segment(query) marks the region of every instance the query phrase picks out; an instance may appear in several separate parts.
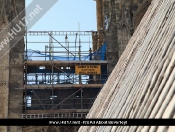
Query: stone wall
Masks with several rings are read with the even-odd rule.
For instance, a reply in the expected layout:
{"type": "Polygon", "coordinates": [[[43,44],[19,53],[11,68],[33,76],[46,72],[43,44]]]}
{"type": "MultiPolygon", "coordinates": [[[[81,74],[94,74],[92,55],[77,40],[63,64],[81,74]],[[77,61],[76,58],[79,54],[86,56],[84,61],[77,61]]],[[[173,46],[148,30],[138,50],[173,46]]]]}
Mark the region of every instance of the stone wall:
{"type": "MultiPolygon", "coordinates": [[[[93,52],[100,47],[104,41],[107,41],[107,57],[109,64],[108,63],[109,74],[112,71],[118,60],[125,48],[130,38],[140,22],[151,1],[152,0],[96,0],[97,4],[97,24],[98,30],[105,31],[105,37],[103,32],[99,34],[94,38],[98,42],[93,45],[93,52]]],[[[21,88],[23,85],[23,64],[24,41],[22,38],[7,54],[0,59],[0,108],[1,106],[0,113],[0,118],[20,118],[20,114],[22,113],[23,97],[23,91],[14,89],[15,88],[21,88]]],[[[0,30],[1,32],[10,21],[23,9],[25,4],[25,0],[0,0],[0,30]]],[[[8,131],[11,132],[22,131],[22,127],[0,127],[0,131],[4,132],[8,131]]],[[[5,50],[0,51],[0,57],[9,49],[9,47],[13,45],[13,42],[11,42],[3,49],[5,50]]],[[[0,34],[0,40],[2,40],[2,35],[7,37],[7,33],[3,33],[5,34],[0,34]]]]}
{"type": "MultiPolygon", "coordinates": [[[[141,20],[147,9],[150,4],[151,0],[96,0],[97,8],[97,28],[98,30],[102,30],[106,33],[104,34],[106,35],[101,38],[99,36],[99,39],[104,39],[102,40],[98,40],[101,42],[106,41],[107,43],[107,50],[108,68],[108,73],[110,74],[118,61],[119,58],[123,52],[128,42],[141,20]]],[[[95,45],[94,47],[98,48],[99,47],[95,45]]]]}
{"type": "MultiPolygon", "coordinates": [[[[20,114],[22,113],[23,96],[23,92],[19,90],[14,89],[17,88],[21,88],[23,85],[23,58],[24,46],[24,42],[23,37],[8,53],[7,50],[11,48],[14,44],[15,39],[19,39],[16,36],[15,38],[4,46],[0,52],[0,57],[2,56],[4,57],[0,59],[0,105],[1,109],[0,110],[0,118],[20,118],[20,114]]],[[[11,0],[0,0],[0,30],[2,31],[18,14],[20,12],[24,9],[25,5],[25,0],[17,0],[19,1],[11,0]]],[[[0,127],[0,132],[18,132],[22,131],[22,127],[7,127],[3,126],[5,127],[0,127]]],[[[10,38],[8,34],[13,25],[17,23],[17,21],[16,21],[3,34],[0,34],[0,41],[4,40],[2,38],[6,37],[10,38]]],[[[23,28],[23,32],[24,34],[24,30],[23,28]]]]}
{"type": "MultiPolygon", "coordinates": [[[[130,40],[126,48],[110,76],[97,97],[86,118],[94,118],[133,119],[175,119],[175,75],[175,32],[175,0],[153,0],[151,4],[140,23],[130,40]]],[[[152,125],[155,121],[150,121],[150,126],[146,125],[122,126],[84,126],[80,127],[79,132],[174,132],[175,126],[171,126],[169,123],[160,125],[158,121],[156,126],[152,125]]]]}
{"type": "Polygon", "coordinates": [[[29,126],[31,127],[25,127],[23,128],[23,132],[77,132],[79,128],[79,126],[36,126],[38,127],[34,126],[29,126]]]}

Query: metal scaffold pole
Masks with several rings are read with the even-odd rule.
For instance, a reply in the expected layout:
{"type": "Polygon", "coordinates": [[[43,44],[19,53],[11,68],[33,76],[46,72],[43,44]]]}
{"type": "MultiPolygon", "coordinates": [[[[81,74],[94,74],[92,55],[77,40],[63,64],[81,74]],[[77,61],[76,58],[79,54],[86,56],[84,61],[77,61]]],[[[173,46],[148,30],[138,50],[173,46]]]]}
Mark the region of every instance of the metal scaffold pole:
{"type": "Polygon", "coordinates": [[[81,116],[82,118],[83,116],[83,87],[81,90],[81,113],[82,111],[81,116]]]}
{"type": "Polygon", "coordinates": [[[53,69],[54,71],[53,67],[54,68],[52,64],[52,109],[54,107],[53,104],[54,99],[53,90],[53,86],[54,82],[53,84],[54,80],[54,78],[53,71],[54,73],[53,69]]]}
{"type": "Polygon", "coordinates": [[[76,47],[77,49],[76,45],[77,39],[77,34],[76,32],[75,43],[75,61],[76,59],[76,47]]]}
{"type": "MultiPolygon", "coordinates": [[[[78,51],[79,57],[79,61],[81,61],[81,44],[80,33],[79,35],[79,53],[78,51]]],[[[82,83],[81,79],[82,81],[81,76],[82,75],[79,75],[79,84],[83,84],[82,83]]],[[[79,33],[80,31],[80,24],[78,23],[79,33]]]]}
{"type": "Polygon", "coordinates": [[[97,55],[97,50],[95,53],[91,50],[90,45],[90,37],[92,37],[92,31],[80,31],[80,26],[78,22],[78,27],[79,31],[64,31],[63,33],[60,31],[33,31],[29,32],[28,37],[28,43],[26,39],[26,57],[27,59],[24,64],[24,76],[25,82],[24,87],[14,89],[23,89],[25,93],[24,98],[26,102],[23,106],[25,110],[25,113],[21,114],[22,118],[84,118],[87,113],[88,112],[92,102],[95,98],[96,94],[103,84],[95,84],[94,79],[89,77],[94,75],[100,69],[98,65],[106,66],[108,61],[102,60],[91,61],[102,51],[99,50],[97,55]],[[41,48],[37,50],[35,49],[27,49],[27,42],[29,48],[31,43],[31,45],[35,44],[46,46],[44,47],[38,47],[41,48]],[[30,36],[35,36],[40,39],[33,42],[34,38],[30,39],[30,36]],[[45,36],[47,40],[45,42],[45,38],[42,37],[45,36]]]}
{"type": "MultiPolygon", "coordinates": [[[[27,105],[27,98],[26,100],[27,94],[27,88],[26,86],[25,89],[25,93],[23,98],[24,100],[25,105],[24,108],[25,106],[24,110],[25,114],[26,114],[27,107],[26,109],[27,105]]],[[[27,87],[27,65],[27,63],[25,66],[25,83],[27,87]]]]}

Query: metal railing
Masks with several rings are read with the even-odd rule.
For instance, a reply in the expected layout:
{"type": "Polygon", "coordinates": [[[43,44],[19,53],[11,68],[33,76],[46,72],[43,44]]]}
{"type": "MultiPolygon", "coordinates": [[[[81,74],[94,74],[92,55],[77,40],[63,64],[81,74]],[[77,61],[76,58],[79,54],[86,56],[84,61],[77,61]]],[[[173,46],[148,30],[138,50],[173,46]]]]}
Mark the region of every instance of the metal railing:
{"type": "Polygon", "coordinates": [[[51,114],[45,113],[42,113],[38,114],[21,114],[21,118],[24,119],[35,119],[50,118],[85,118],[87,114],[88,113],[63,113],[51,114]]]}

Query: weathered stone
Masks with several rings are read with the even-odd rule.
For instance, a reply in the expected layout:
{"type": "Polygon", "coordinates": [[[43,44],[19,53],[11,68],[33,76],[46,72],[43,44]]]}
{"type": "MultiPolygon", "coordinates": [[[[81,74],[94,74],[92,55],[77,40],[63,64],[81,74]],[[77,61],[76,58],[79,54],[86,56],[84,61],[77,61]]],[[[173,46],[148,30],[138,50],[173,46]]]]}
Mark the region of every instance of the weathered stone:
{"type": "MultiPolygon", "coordinates": [[[[17,102],[21,102],[23,96],[22,92],[14,92],[14,85],[8,84],[15,80],[15,83],[16,87],[22,86],[23,82],[23,79],[18,79],[19,77],[22,78],[23,76],[22,71],[23,73],[23,68],[20,67],[16,68],[10,68],[9,65],[13,64],[22,64],[23,62],[24,42],[23,38],[19,41],[19,45],[15,45],[13,50],[13,47],[10,52],[5,52],[15,43],[12,41],[4,46],[3,50],[0,51],[0,57],[2,56],[4,57],[0,59],[1,64],[0,67],[0,97],[1,113],[1,118],[20,118],[20,114],[22,113],[22,106],[18,104],[23,104],[21,103],[15,103],[12,105],[16,105],[14,110],[14,106],[11,106],[9,102],[14,101],[14,98],[18,100],[15,101],[17,102]],[[11,79],[11,75],[15,75],[16,79],[12,77],[11,79]],[[13,97],[14,93],[15,93],[15,95],[13,99],[13,97]]],[[[6,26],[9,23],[14,19],[17,14],[23,10],[25,6],[25,0],[19,0],[17,1],[13,0],[7,1],[9,0],[0,0],[0,17],[1,15],[0,22],[0,31],[2,31],[6,26]]],[[[22,127],[0,127],[0,131],[3,132],[18,132],[22,131],[22,127]]],[[[0,40],[5,37],[9,37],[7,31],[10,29],[7,29],[4,33],[0,35],[0,40]]]]}
{"type": "MultiPolygon", "coordinates": [[[[104,41],[107,42],[107,49],[108,71],[109,75],[118,61],[135,29],[136,29],[148,6],[151,0],[96,0],[97,4],[97,29],[103,31],[101,34],[93,36],[93,51],[95,51],[102,45],[104,41]]],[[[20,118],[20,114],[22,113],[23,95],[23,90],[17,90],[14,88],[21,88],[23,85],[23,68],[24,67],[20,66],[23,62],[24,42],[23,37],[10,51],[10,52],[3,57],[0,61],[3,65],[0,65],[0,97],[1,113],[0,117],[9,118],[20,118]]],[[[24,10],[25,0],[9,0],[11,1],[4,0],[0,0],[0,11],[1,16],[0,21],[0,32],[23,8],[24,10]]],[[[21,127],[0,127],[0,132],[18,132],[22,131],[21,127]]],[[[13,41],[7,45],[0,53],[2,56],[14,43],[13,41]]],[[[5,33],[0,35],[0,39],[9,36],[5,33]]],[[[13,23],[15,25],[17,21],[13,23]]],[[[38,129],[35,130],[38,131],[38,129]]]]}
{"type": "MultiPolygon", "coordinates": [[[[175,119],[175,93],[174,95],[175,87],[175,43],[175,22],[175,0],[160,0],[162,1],[153,0],[152,3],[138,26],[138,29],[134,33],[127,46],[114,69],[108,79],[95,101],[91,109],[86,118],[88,119],[93,118],[102,118],[125,119],[175,119]],[[166,18],[167,14],[172,17],[166,18]]],[[[132,132],[146,132],[150,131],[159,132],[174,132],[175,127],[168,124],[168,121],[167,124],[154,126],[147,126],[149,125],[141,126],[137,125],[133,126],[83,126],[79,129],[79,132],[132,132]]]]}
{"type": "MultiPolygon", "coordinates": [[[[113,62],[115,61],[115,65],[123,52],[126,46],[134,31],[137,27],[146,11],[151,1],[151,0],[124,0],[116,0],[118,1],[111,0],[107,0],[101,1],[103,0],[98,0],[97,3],[97,24],[98,30],[102,29],[106,32],[106,36],[102,39],[106,40],[107,44],[107,59],[109,62],[113,62]],[[118,55],[115,55],[111,54],[113,57],[111,58],[115,60],[112,60],[111,61],[110,52],[113,53],[115,52],[118,55]],[[103,17],[103,19],[100,18],[103,17]]],[[[113,69],[114,64],[113,63],[108,63],[108,67],[109,75],[113,69]]],[[[98,48],[100,47],[93,44],[94,47],[98,48]]],[[[99,40],[100,42],[104,42],[103,40],[99,40]]]]}

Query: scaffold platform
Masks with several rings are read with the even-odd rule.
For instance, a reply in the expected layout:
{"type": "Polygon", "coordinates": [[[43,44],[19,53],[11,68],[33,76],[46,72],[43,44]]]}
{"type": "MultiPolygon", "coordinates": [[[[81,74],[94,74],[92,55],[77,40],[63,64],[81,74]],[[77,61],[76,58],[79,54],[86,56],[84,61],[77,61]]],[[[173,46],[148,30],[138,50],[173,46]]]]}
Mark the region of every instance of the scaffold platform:
{"type": "Polygon", "coordinates": [[[53,66],[51,65],[60,66],[73,66],[77,64],[96,64],[94,65],[101,64],[107,64],[107,61],[105,60],[100,60],[86,61],[80,61],[76,60],[72,61],[73,60],[66,61],[68,60],[58,61],[60,60],[56,61],[55,60],[51,61],[47,60],[45,61],[41,60],[38,60],[34,61],[26,61],[23,63],[29,66],[53,66]]]}
{"type": "Polygon", "coordinates": [[[24,92],[24,114],[21,115],[21,118],[50,118],[48,117],[57,118],[85,118],[86,115],[96,97],[106,81],[108,76],[107,67],[108,63],[106,59],[106,44],[104,41],[101,47],[94,52],[90,47],[96,42],[93,40],[93,36],[98,36],[100,32],[94,31],[29,31],[26,36],[26,49],[24,55],[25,59],[24,64],[24,86],[16,89],[22,89],[24,92]],[[38,50],[28,49],[32,44],[37,45],[44,45],[42,49],[38,50]],[[42,41],[29,38],[36,35],[38,40],[40,36],[42,41]],[[43,35],[45,37],[47,36],[49,41],[44,41],[43,35]],[[84,45],[86,47],[83,49],[84,45]],[[89,46],[87,49],[87,45],[89,46]]]}
{"type": "Polygon", "coordinates": [[[34,84],[32,85],[28,86],[30,85],[24,85],[24,88],[21,89],[32,89],[30,88],[35,89],[53,89],[51,88],[56,89],[64,89],[68,88],[66,89],[75,88],[83,88],[81,87],[86,88],[99,88],[103,86],[105,84],[65,84],[67,85],[63,84],[58,84],[52,85],[48,84],[44,85],[46,84],[42,85],[44,84],[37,84],[39,85],[34,84]]]}

